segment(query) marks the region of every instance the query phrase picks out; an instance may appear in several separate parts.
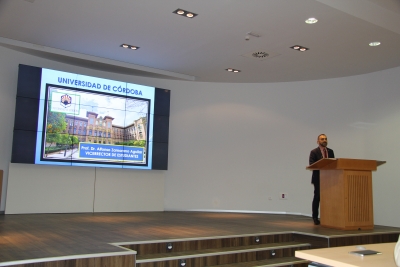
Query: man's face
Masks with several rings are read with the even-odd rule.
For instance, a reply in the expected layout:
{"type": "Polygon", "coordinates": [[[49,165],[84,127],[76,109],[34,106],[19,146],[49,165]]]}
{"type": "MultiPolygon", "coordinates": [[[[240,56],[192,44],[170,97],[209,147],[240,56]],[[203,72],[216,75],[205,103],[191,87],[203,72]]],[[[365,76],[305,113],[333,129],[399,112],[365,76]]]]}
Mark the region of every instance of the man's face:
{"type": "Polygon", "coordinates": [[[318,144],[323,147],[326,147],[328,143],[327,138],[325,135],[321,135],[321,137],[320,135],[317,141],[318,144]]]}

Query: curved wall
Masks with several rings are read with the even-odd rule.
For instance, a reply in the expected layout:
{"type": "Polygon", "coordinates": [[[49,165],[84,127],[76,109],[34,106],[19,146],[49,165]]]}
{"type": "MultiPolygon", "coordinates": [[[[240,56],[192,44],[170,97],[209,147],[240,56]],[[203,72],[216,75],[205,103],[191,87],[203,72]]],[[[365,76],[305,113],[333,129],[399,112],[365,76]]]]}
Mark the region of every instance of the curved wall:
{"type": "MultiPolygon", "coordinates": [[[[377,159],[388,161],[374,175],[375,224],[400,226],[400,218],[394,212],[400,197],[393,191],[400,186],[400,180],[396,177],[398,163],[396,134],[400,129],[400,108],[398,104],[400,97],[400,68],[391,69],[376,73],[344,78],[302,82],[267,84],[226,84],[179,81],[130,76],[82,68],[36,57],[0,46],[1,64],[0,102],[1,142],[0,168],[5,170],[7,193],[6,213],[52,212],[74,212],[76,203],[65,198],[62,205],[53,199],[55,195],[60,195],[60,185],[53,180],[48,169],[42,166],[29,166],[34,172],[46,177],[45,181],[35,181],[21,174],[26,166],[11,166],[9,176],[13,119],[18,63],[49,68],[170,89],[171,99],[169,170],[157,172],[152,171],[144,172],[120,170],[89,170],[88,181],[82,181],[88,185],[87,193],[94,196],[81,200],[87,207],[83,212],[101,211],[176,210],[203,210],[288,213],[310,215],[312,194],[311,173],[305,170],[310,150],[316,147],[317,134],[324,133],[328,134],[329,146],[334,150],[337,157],[377,159]],[[34,196],[45,187],[52,193],[39,200],[34,196]],[[23,209],[29,197],[30,202],[36,202],[35,208],[23,209]],[[286,193],[289,199],[283,200],[279,199],[280,193],[286,193]],[[53,202],[51,209],[43,205],[45,201],[53,202]],[[28,180],[30,190],[25,189],[28,180]],[[54,181],[50,187],[48,181],[54,181]]],[[[69,192],[75,192],[75,181],[67,186],[69,192]]],[[[0,208],[4,210],[5,195],[0,208]]]]}

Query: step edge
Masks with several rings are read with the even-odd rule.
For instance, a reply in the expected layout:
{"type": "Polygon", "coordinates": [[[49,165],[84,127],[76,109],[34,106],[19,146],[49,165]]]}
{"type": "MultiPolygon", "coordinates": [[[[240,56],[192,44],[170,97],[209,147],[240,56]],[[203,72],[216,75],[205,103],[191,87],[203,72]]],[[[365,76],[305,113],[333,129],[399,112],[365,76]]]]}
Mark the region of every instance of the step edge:
{"type": "Polygon", "coordinates": [[[301,244],[297,244],[282,246],[278,246],[263,248],[254,248],[250,249],[236,250],[220,252],[205,253],[199,254],[193,254],[178,256],[164,257],[149,259],[138,259],[138,257],[136,257],[136,263],[147,263],[154,262],[167,261],[183,259],[202,257],[215,256],[233,254],[249,252],[254,252],[266,250],[283,249],[287,248],[304,247],[311,246],[311,244],[309,243],[303,243],[301,244]]]}
{"type": "Polygon", "coordinates": [[[237,235],[215,236],[196,237],[184,238],[167,239],[155,240],[131,241],[133,242],[126,241],[128,242],[115,242],[111,244],[122,246],[125,245],[130,245],[151,244],[163,243],[174,242],[179,242],[196,241],[213,240],[217,239],[230,238],[251,237],[262,236],[285,235],[289,235],[294,233],[291,231],[281,231],[283,232],[261,233],[243,234],[237,235]]]}
{"type": "MultiPolygon", "coordinates": [[[[292,260],[292,259],[288,261],[277,263],[266,264],[260,265],[256,265],[250,267],[277,267],[286,265],[291,264],[297,264],[310,262],[310,261],[302,259],[297,258],[297,260],[292,260]]],[[[210,267],[224,267],[224,265],[214,265],[212,266],[207,266],[210,267]]],[[[228,265],[234,266],[236,264],[225,264],[228,265]]],[[[258,261],[251,261],[256,263],[258,261]]],[[[260,260],[260,262],[262,261],[266,261],[264,260],[260,260]]],[[[294,258],[292,257],[286,257],[289,258],[294,258]]],[[[251,262],[246,262],[249,263],[251,262]]],[[[239,262],[238,264],[240,264],[239,262]]]]}

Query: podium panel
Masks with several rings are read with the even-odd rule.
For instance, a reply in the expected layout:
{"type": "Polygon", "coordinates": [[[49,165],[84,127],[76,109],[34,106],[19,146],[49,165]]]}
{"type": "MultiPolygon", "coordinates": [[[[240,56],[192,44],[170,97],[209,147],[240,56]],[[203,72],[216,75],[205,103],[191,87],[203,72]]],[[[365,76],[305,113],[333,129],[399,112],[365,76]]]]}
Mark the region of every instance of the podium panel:
{"type": "Polygon", "coordinates": [[[321,170],[320,176],[321,192],[321,225],[325,227],[344,230],[373,229],[374,224],[373,217],[372,182],[372,176],[370,171],[325,170],[321,170]]]}
{"type": "Polygon", "coordinates": [[[353,159],[338,159],[324,158],[307,167],[308,170],[320,170],[320,211],[320,215],[321,226],[344,230],[365,230],[374,228],[373,211],[372,178],[372,171],[376,171],[378,166],[385,163],[384,161],[353,159]]]}

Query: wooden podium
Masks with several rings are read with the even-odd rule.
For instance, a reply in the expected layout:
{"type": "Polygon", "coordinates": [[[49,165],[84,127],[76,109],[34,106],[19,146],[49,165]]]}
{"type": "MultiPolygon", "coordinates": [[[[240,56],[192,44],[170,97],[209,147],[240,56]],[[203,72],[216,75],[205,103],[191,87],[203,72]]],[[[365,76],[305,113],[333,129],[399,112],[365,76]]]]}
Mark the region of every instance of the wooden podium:
{"type": "Polygon", "coordinates": [[[372,181],[372,171],[376,171],[377,167],[387,162],[383,161],[356,159],[333,158],[324,158],[307,167],[308,170],[320,170],[320,216],[321,226],[344,230],[374,229],[373,210],[372,181]]]}

